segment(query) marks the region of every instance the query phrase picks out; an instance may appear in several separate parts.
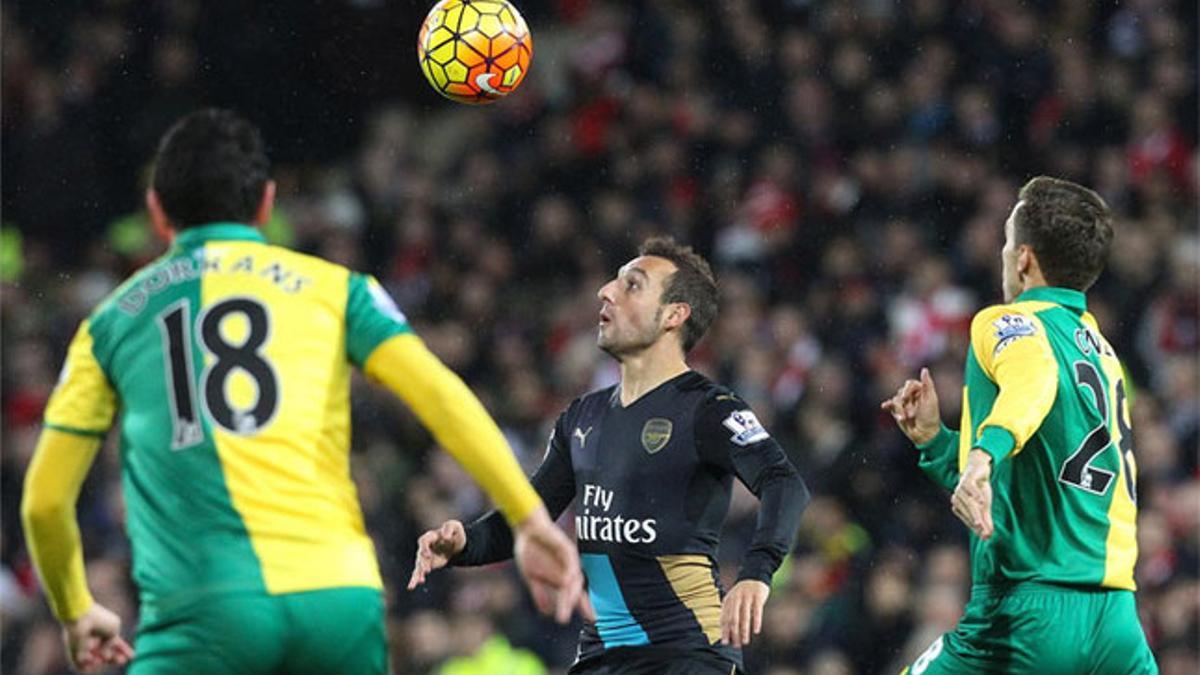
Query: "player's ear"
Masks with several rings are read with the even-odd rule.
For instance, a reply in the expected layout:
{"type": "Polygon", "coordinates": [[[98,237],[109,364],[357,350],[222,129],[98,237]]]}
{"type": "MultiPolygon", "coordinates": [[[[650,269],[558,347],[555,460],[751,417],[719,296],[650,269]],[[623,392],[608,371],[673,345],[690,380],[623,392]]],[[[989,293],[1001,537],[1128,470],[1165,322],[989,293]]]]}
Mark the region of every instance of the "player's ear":
{"type": "Polygon", "coordinates": [[[1023,279],[1028,277],[1037,266],[1037,261],[1032,247],[1027,244],[1023,244],[1018,247],[1017,254],[1017,267],[1018,279],[1023,279]]]}
{"type": "Polygon", "coordinates": [[[173,240],[174,234],[174,228],[161,204],[161,202],[156,192],[153,188],[148,188],[145,195],[145,202],[147,210],[153,230],[160,239],[169,244],[173,240]]]}
{"type": "Polygon", "coordinates": [[[254,217],[253,223],[260,227],[266,225],[270,220],[273,210],[276,193],[276,184],[274,180],[269,180],[264,184],[262,196],[254,217]]]}
{"type": "Polygon", "coordinates": [[[668,304],[667,310],[664,314],[664,328],[669,329],[679,329],[687,320],[691,314],[691,307],[687,303],[677,302],[668,304]]]}

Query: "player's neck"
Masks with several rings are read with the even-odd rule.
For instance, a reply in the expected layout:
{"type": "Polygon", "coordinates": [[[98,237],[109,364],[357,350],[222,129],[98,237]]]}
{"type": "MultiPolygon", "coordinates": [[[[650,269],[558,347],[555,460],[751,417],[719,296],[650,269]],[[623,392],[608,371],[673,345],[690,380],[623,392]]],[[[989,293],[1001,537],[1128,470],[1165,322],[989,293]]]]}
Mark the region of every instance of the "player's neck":
{"type": "Polygon", "coordinates": [[[620,367],[621,371],[620,398],[622,406],[627,406],[663,383],[690,370],[680,350],[675,345],[667,345],[661,342],[637,354],[628,355],[621,359],[620,367]],[[664,349],[669,346],[670,350],[664,349]]]}
{"type": "Polygon", "coordinates": [[[1049,285],[1040,269],[1038,265],[1034,264],[1026,271],[1021,276],[1021,294],[1034,288],[1047,287],[1049,285]]]}

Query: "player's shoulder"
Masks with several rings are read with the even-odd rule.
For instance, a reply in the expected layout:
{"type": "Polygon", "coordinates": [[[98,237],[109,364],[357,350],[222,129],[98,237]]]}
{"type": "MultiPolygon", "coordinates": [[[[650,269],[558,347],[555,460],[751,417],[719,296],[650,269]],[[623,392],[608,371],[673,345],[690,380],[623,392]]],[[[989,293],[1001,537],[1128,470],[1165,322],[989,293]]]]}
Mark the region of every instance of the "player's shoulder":
{"type": "Polygon", "coordinates": [[[731,410],[748,408],[747,404],[732,388],[710,379],[697,371],[693,371],[675,383],[680,392],[693,394],[696,406],[701,409],[712,409],[731,410]]]}
{"type": "Polygon", "coordinates": [[[187,277],[198,277],[198,266],[190,259],[182,259],[170,250],[135,271],[100,300],[86,318],[93,328],[104,324],[119,313],[135,317],[146,304],[153,290],[187,277]]]}
{"type": "Polygon", "coordinates": [[[978,311],[973,318],[971,324],[972,342],[986,339],[1003,340],[1020,337],[1036,335],[1043,332],[1038,312],[1044,309],[1043,303],[1031,301],[1021,301],[988,306],[978,311]]]}
{"type": "Polygon", "coordinates": [[[770,435],[749,404],[731,388],[696,373],[696,378],[679,384],[689,390],[701,394],[696,399],[696,424],[707,433],[715,429],[721,430],[721,434],[714,434],[713,440],[719,437],[726,438],[728,443],[741,447],[751,446],[770,439],[770,435]]]}

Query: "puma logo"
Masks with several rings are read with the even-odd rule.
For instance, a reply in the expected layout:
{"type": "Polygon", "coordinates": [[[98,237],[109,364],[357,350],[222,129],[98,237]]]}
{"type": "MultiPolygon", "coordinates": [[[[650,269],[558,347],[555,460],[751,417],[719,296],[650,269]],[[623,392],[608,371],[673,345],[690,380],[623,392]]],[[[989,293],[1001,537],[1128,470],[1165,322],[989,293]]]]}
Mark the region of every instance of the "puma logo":
{"type": "Polygon", "coordinates": [[[593,427],[589,426],[586,431],[582,430],[578,427],[575,428],[573,436],[579,439],[580,443],[580,449],[584,448],[586,444],[587,435],[591,433],[593,427]]]}

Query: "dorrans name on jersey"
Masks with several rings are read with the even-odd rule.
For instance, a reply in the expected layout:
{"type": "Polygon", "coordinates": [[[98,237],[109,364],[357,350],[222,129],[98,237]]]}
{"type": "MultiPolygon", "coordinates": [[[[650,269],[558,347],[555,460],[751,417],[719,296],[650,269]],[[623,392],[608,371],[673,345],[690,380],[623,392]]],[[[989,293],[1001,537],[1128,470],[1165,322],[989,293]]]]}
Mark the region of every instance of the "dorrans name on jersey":
{"type": "Polygon", "coordinates": [[[607,513],[613,502],[614,491],[605,489],[601,486],[588,483],[583,488],[582,513],[575,516],[576,533],[579,540],[621,544],[652,544],[657,538],[657,519],[651,518],[640,520],[607,513]],[[594,509],[606,512],[601,515],[593,513],[594,509]]]}

